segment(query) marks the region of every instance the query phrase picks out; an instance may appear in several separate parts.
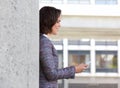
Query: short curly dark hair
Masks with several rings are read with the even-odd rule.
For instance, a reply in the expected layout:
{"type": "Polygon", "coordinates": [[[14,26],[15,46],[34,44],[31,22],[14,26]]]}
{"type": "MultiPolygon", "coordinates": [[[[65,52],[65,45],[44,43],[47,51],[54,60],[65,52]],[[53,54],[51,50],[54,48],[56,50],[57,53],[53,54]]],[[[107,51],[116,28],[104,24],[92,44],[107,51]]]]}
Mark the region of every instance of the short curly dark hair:
{"type": "Polygon", "coordinates": [[[40,34],[47,34],[52,32],[52,27],[57,21],[57,20],[61,13],[61,10],[54,7],[49,6],[46,6],[42,7],[39,11],[39,19],[40,27],[39,28],[40,34]]]}

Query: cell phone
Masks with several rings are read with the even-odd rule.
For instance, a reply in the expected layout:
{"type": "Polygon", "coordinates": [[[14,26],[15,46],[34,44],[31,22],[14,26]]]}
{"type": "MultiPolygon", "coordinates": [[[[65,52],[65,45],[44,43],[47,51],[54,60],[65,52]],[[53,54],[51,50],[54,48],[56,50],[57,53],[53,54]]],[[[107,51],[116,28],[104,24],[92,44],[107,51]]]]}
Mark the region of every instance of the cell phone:
{"type": "Polygon", "coordinates": [[[89,61],[85,63],[88,65],[90,65],[91,61],[89,61]]]}
{"type": "Polygon", "coordinates": [[[85,63],[89,66],[87,67],[88,69],[91,63],[91,61],[89,61],[85,63]]]}

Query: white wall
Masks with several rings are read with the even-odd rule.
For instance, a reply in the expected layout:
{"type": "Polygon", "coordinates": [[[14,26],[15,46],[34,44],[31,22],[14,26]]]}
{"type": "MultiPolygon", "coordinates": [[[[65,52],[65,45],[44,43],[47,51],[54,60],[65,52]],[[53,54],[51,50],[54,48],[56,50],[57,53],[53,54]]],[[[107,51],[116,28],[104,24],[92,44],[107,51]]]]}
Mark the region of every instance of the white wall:
{"type": "Polygon", "coordinates": [[[65,3],[61,4],[47,3],[38,3],[40,4],[39,7],[40,8],[44,6],[53,6],[62,10],[62,14],[65,15],[76,15],[79,16],[77,15],[81,16],[80,15],[84,16],[82,15],[87,16],[120,16],[120,9],[119,11],[120,7],[120,3],[119,3],[116,5],[100,5],[90,4],[86,5],[82,4],[69,4],[65,3]]]}
{"type": "Polygon", "coordinates": [[[106,28],[110,29],[108,28],[112,29],[110,28],[115,29],[119,29],[120,27],[120,17],[117,17],[113,16],[115,17],[109,16],[62,16],[61,25],[63,27],[68,27],[83,28],[106,28]]]}

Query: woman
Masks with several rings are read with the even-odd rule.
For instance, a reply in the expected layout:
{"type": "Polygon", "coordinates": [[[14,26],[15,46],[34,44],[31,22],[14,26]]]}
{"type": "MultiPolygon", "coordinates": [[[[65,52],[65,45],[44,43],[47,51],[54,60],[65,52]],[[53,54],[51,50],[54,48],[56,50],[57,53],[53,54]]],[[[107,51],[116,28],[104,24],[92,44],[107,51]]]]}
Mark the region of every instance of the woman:
{"type": "Polygon", "coordinates": [[[85,64],[81,64],[76,66],[72,66],[60,69],[58,69],[58,57],[57,52],[49,38],[49,36],[54,35],[56,35],[57,34],[60,27],[61,14],[61,10],[59,9],[57,9],[53,7],[47,6],[45,6],[41,8],[39,13],[40,19],[40,88],[57,88],[57,80],[60,79],[66,79],[73,78],[75,77],[75,73],[77,73],[81,72],[87,68],[87,65],[85,64]]]}

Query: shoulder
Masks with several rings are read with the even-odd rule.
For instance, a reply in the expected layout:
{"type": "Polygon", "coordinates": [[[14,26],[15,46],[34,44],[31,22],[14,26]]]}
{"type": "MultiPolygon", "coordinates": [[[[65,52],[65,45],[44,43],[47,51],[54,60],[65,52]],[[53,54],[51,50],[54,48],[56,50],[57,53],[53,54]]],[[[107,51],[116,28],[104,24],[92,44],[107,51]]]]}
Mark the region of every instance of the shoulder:
{"type": "Polygon", "coordinates": [[[40,37],[40,46],[46,46],[44,47],[48,46],[51,47],[52,46],[52,42],[46,37],[42,35],[40,37]]]}
{"type": "Polygon", "coordinates": [[[46,42],[44,43],[49,42],[47,43],[51,42],[48,38],[42,35],[40,37],[40,43],[43,43],[46,42]]]}

